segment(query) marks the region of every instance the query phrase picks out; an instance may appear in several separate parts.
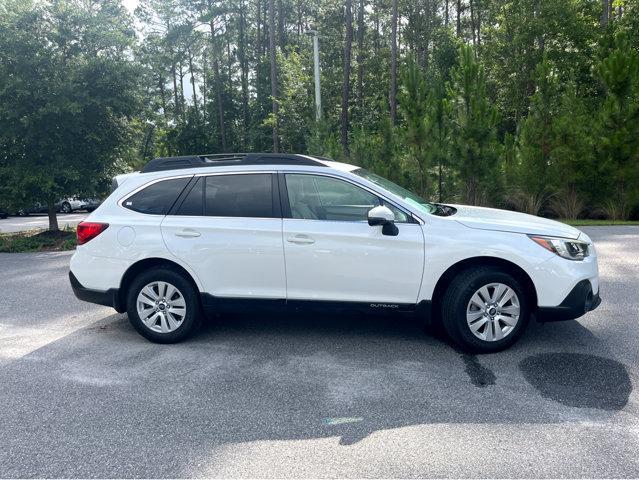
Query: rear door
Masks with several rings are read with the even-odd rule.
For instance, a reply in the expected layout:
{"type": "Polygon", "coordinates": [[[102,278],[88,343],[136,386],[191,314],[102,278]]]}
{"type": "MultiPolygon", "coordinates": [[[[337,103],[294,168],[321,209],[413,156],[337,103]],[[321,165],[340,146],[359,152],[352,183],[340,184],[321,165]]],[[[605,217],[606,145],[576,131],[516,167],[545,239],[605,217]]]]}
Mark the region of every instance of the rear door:
{"type": "Polygon", "coordinates": [[[282,223],[276,175],[269,172],[233,173],[197,176],[162,223],[162,234],[169,251],[187,263],[198,275],[207,293],[219,298],[284,299],[286,286],[282,242],[282,223]]]}

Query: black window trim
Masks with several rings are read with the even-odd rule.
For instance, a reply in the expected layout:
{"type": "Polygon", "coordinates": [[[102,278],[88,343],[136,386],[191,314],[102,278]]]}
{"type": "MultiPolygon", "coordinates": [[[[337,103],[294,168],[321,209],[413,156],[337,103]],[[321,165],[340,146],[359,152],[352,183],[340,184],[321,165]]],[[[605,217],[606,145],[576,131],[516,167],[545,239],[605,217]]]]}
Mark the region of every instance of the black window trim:
{"type": "MultiPolygon", "coordinates": [[[[182,205],[200,180],[200,176],[193,176],[192,180],[187,185],[172,207],[167,213],[167,216],[175,216],[179,214],[177,212],[181,209],[182,205]]],[[[204,201],[204,187],[203,189],[202,198],[202,202],[204,201]]],[[[203,203],[202,203],[202,214],[204,211],[203,203]]],[[[178,215],[180,216],[187,216],[185,215],[178,215]]],[[[196,216],[202,216],[201,214],[196,216]]]]}
{"type": "MultiPolygon", "coordinates": [[[[381,205],[390,205],[407,215],[408,221],[399,224],[403,225],[420,224],[418,218],[411,212],[405,208],[398,205],[378,192],[348,178],[323,172],[291,170],[279,170],[278,174],[280,186],[280,194],[282,205],[283,218],[298,220],[323,221],[331,221],[333,220],[309,219],[293,219],[286,184],[286,175],[303,175],[322,176],[344,181],[362,189],[376,196],[382,201],[381,205]]],[[[337,220],[334,222],[340,222],[361,223],[366,221],[360,220],[356,221],[342,220],[337,220]]]]}

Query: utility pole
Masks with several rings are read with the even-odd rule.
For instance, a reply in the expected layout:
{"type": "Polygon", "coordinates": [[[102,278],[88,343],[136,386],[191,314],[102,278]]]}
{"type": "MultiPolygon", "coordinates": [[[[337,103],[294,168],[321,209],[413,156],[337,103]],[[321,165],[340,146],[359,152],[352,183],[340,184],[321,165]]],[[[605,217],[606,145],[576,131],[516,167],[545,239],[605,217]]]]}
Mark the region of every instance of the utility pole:
{"type": "Polygon", "coordinates": [[[314,30],[307,31],[305,34],[313,36],[313,45],[314,67],[315,100],[316,108],[316,121],[319,122],[322,116],[321,100],[320,79],[319,52],[319,45],[318,34],[317,30],[313,29],[314,30]]]}

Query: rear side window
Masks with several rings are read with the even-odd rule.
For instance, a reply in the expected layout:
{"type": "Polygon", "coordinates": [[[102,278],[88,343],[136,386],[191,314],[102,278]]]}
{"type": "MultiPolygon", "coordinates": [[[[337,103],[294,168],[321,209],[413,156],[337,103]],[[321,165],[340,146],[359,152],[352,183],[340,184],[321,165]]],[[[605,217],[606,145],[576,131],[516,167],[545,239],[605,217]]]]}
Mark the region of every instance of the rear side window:
{"type": "Polygon", "coordinates": [[[219,175],[206,177],[204,184],[205,191],[204,196],[204,212],[205,216],[238,217],[271,218],[275,217],[272,180],[272,174],[241,174],[239,175],[219,175]]]}
{"type": "Polygon", "coordinates": [[[166,215],[169,210],[189,181],[189,177],[165,180],[154,183],[126,199],[122,204],[126,208],[141,213],[159,215],[166,215]]]}

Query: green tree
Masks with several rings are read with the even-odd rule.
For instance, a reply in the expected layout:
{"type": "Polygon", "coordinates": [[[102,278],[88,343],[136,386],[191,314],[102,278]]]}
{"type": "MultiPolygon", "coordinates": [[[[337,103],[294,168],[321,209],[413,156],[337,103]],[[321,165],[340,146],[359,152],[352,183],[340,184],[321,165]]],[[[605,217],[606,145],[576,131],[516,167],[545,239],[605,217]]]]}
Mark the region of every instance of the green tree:
{"type": "Polygon", "coordinates": [[[430,154],[429,150],[431,122],[428,115],[429,103],[428,98],[429,94],[424,75],[416,61],[410,56],[404,69],[399,99],[399,107],[404,123],[404,140],[409,153],[410,159],[414,161],[418,169],[418,189],[420,194],[425,195],[429,194],[429,181],[428,174],[430,154]]]}
{"type": "Polygon", "coordinates": [[[460,48],[460,64],[453,72],[448,94],[451,100],[452,140],[453,157],[462,185],[461,196],[464,202],[473,205],[486,204],[498,189],[497,161],[498,155],[496,136],[497,113],[487,95],[484,69],[477,60],[472,47],[465,45],[460,48]]]}
{"type": "Polygon", "coordinates": [[[519,136],[519,146],[517,170],[517,190],[511,194],[515,196],[516,204],[529,213],[537,215],[556,184],[556,172],[552,168],[551,156],[553,152],[554,140],[553,122],[556,116],[558,92],[557,80],[545,55],[535,69],[534,80],[536,89],[530,100],[530,106],[528,114],[520,123],[519,136]]]}
{"type": "Polygon", "coordinates": [[[613,183],[609,198],[609,207],[613,216],[624,219],[628,218],[632,206],[639,198],[639,54],[628,42],[626,35],[620,34],[616,37],[614,50],[596,66],[596,72],[605,89],[606,95],[599,114],[599,119],[596,130],[596,140],[595,144],[603,180],[613,183]]]}
{"type": "Polygon", "coordinates": [[[599,31],[600,1],[569,0],[501,0],[489,2],[489,16],[486,20],[482,42],[482,51],[487,68],[489,79],[501,120],[500,130],[514,133],[521,120],[527,115],[530,100],[535,91],[535,70],[545,54],[554,67],[561,83],[567,80],[563,75],[576,77],[580,87],[585,91],[593,89],[595,85],[590,74],[596,41],[599,31]]]}
{"type": "Polygon", "coordinates": [[[97,2],[55,1],[50,4],[33,3],[29,0],[7,0],[0,5],[0,174],[3,196],[23,205],[38,201],[48,206],[50,230],[58,230],[55,202],[65,196],[94,194],[103,187],[128,142],[128,122],[137,111],[137,70],[130,60],[134,36],[129,16],[118,2],[109,0],[97,2]]]}
{"type": "Polygon", "coordinates": [[[310,124],[314,121],[312,87],[312,72],[305,68],[301,56],[295,52],[291,52],[286,56],[280,53],[277,60],[280,76],[280,94],[278,115],[280,116],[279,129],[282,140],[282,147],[283,151],[301,152],[306,151],[306,139],[310,124]]]}

